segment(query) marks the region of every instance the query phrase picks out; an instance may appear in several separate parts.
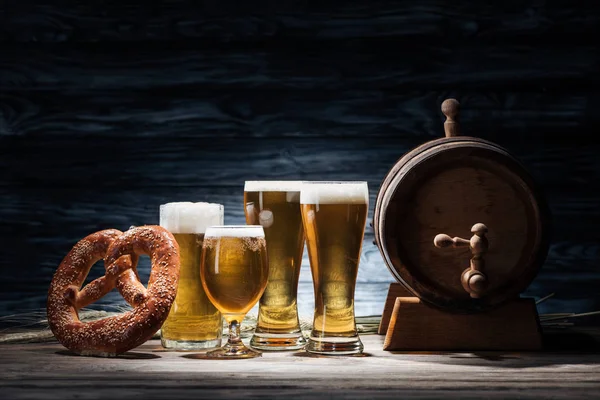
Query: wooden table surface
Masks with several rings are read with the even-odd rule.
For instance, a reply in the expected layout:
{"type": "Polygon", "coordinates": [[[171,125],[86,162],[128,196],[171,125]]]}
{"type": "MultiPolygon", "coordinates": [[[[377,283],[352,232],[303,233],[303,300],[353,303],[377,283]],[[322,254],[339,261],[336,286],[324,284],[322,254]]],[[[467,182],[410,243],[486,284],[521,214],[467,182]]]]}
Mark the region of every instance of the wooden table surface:
{"type": "Polygon", "coordinates": [[[382,350],[383,336],[363,335],[366,355],[355,357],[316,357],[303,352],[264,353],[263,357],[249,360],[208,360],[195,358],[199,353],[169,352],[162,350],[158,341],[154,340],[119,358],[98,358],[74,356],[57,343],[0,345],[0,397],[4,399],[62,399],[133,398],[140,399],[213,398],[357,398],[545,398],[600,398],[600,352],[514,353],[463,353],[411,354],[386,352],[382,350]]]}

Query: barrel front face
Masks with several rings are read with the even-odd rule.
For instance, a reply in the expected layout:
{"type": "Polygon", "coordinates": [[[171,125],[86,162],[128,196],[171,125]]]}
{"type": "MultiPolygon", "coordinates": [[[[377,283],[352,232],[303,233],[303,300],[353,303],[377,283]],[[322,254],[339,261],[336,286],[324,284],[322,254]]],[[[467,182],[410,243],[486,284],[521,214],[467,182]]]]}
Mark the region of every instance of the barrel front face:
{"type": "Polygon", "coordinates": [[[530,284],[544,261],[548,248],[549,217],[545,202],[524,167],[501,147],[485,141],[468,137],[437,141],[433,146],[423,146],[400,160],[392,177],[388,176],[378,196],[374,224],[377,243],[392,274],[423,301],[438,308],[453,312],[477,312],[496,307],[508,300],[515,298],[530,284]],[[484,291],[476,295],[466,289],[461,277],[463,273],[471,268],[472,258],[485,276],[486,282],[484,291]],[[482,239],[486,241],[485,251],[475,255],[468,241],[475,237],[471,230],[475,224],[483,224],[488,228],[482,239]],[[463,239],[463,246],[439,248],[434,245],[434,238],[440,234],[463,239]]]}

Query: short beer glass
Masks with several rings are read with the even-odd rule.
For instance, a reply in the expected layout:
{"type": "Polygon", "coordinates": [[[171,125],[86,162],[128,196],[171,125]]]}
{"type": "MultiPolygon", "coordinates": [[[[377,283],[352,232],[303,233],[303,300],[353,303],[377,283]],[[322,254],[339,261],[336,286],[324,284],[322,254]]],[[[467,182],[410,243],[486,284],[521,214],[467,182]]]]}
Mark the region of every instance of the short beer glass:
{"type": "Polygon", "coordinates": [[[245,216],[247,224],[260,225],[264,228],[269,264],[269,275],[267,287],[260,299],[257,326],[251,341],[252,347],[264,350],[293,350],[303,348],[306,343],[299,324],[297,301],[297,291],[304,244],[304,232],[300,207],[300,197],[301,181],[246,181],[244,191],[245,216]]]}
{"type": "Polygon", "coordinates": [[[210,203],[177,202],[160,205],[160,225],[171,232],[175,238],[180,248],[180,277],[176,297],[169,314],[161,329],[161,345],[167,349],[190,350],[219,347],[221,342],[223,324],[221,314],[210,301],[206,295],[200,278],[200,268],[203,240],[208,226],[222,224],[224,214],[223,205],[210,203]]]}
{"type": "Polygon", "coordinates": [[[363,352],[363,346],[356,329],[354,310],[354,293],[368,209],[368,187],[366,182],[317,182],[304,182],[302,188],[300,201],[315,295],[315,307],[312,331],[305,349],[312,353],[332,355],[356,354],[363,352]]]}
{"type": "Polygon", "coordinates": [[[210,300],[223,315],[229,326],[229,340],[222,348],[205,353],[208,358],[250,358],[261,356],[260,352],[246,347],[242,342],[240,337],[241,323],[247,312],[256,304],[263,293],[267,284],[268,274],[268,263],[265,236],[262,226],[240,225],[242,226],[214,226],[207,229],[204,240],[201,267],[201,273],[203,285],[210,300]]]}

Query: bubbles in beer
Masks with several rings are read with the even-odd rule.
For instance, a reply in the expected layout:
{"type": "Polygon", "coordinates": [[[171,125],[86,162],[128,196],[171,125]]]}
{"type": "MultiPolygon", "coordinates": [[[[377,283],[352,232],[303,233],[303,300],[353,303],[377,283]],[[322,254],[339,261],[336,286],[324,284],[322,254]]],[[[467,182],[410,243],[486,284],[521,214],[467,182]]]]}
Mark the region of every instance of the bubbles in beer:
{"type": "MultiPolygon", "coordinates": [[[[231,244],[229,244],[227,251],[234,255],[237,253],[241,254],[247,251],[258,252],[262,248],[266,247],[266,242],[264,237],[242,237],[232,236],[239,239],[231,244]]],[[[223,237],[229,237],[227,236],[223,236],[221,237],[205,237],[204,242],[204,247],[211,249],[215,248],[223,237]]]]}
{"type": "Polygon", "coordinates": [[[213,226],[208,228],[204,241],[204,247],[211,249],[217,245],[220,239],[225,237],[234,238],[239,238],[240,240],[232,242],[232,246],[228,247],[228,251],[242,253],[246,251],[256,252],[265,247],[266,245],[263,228],[259,226],[244,225],[236,226],[213,226]]]}

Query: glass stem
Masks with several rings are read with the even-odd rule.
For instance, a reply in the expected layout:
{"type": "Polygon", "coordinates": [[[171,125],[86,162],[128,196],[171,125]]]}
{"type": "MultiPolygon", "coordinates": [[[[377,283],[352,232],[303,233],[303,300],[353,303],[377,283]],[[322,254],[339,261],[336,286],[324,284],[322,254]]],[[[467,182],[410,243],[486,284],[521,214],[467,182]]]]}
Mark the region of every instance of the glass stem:
{"type": "Polygon", "coordinates": [[[241,323],[237,320],[236,319],[232,319],[229,323],[229,335],[228,344],[233,345],[237,345],[241,344],[240,331],[240,327],[241,323]]]}

